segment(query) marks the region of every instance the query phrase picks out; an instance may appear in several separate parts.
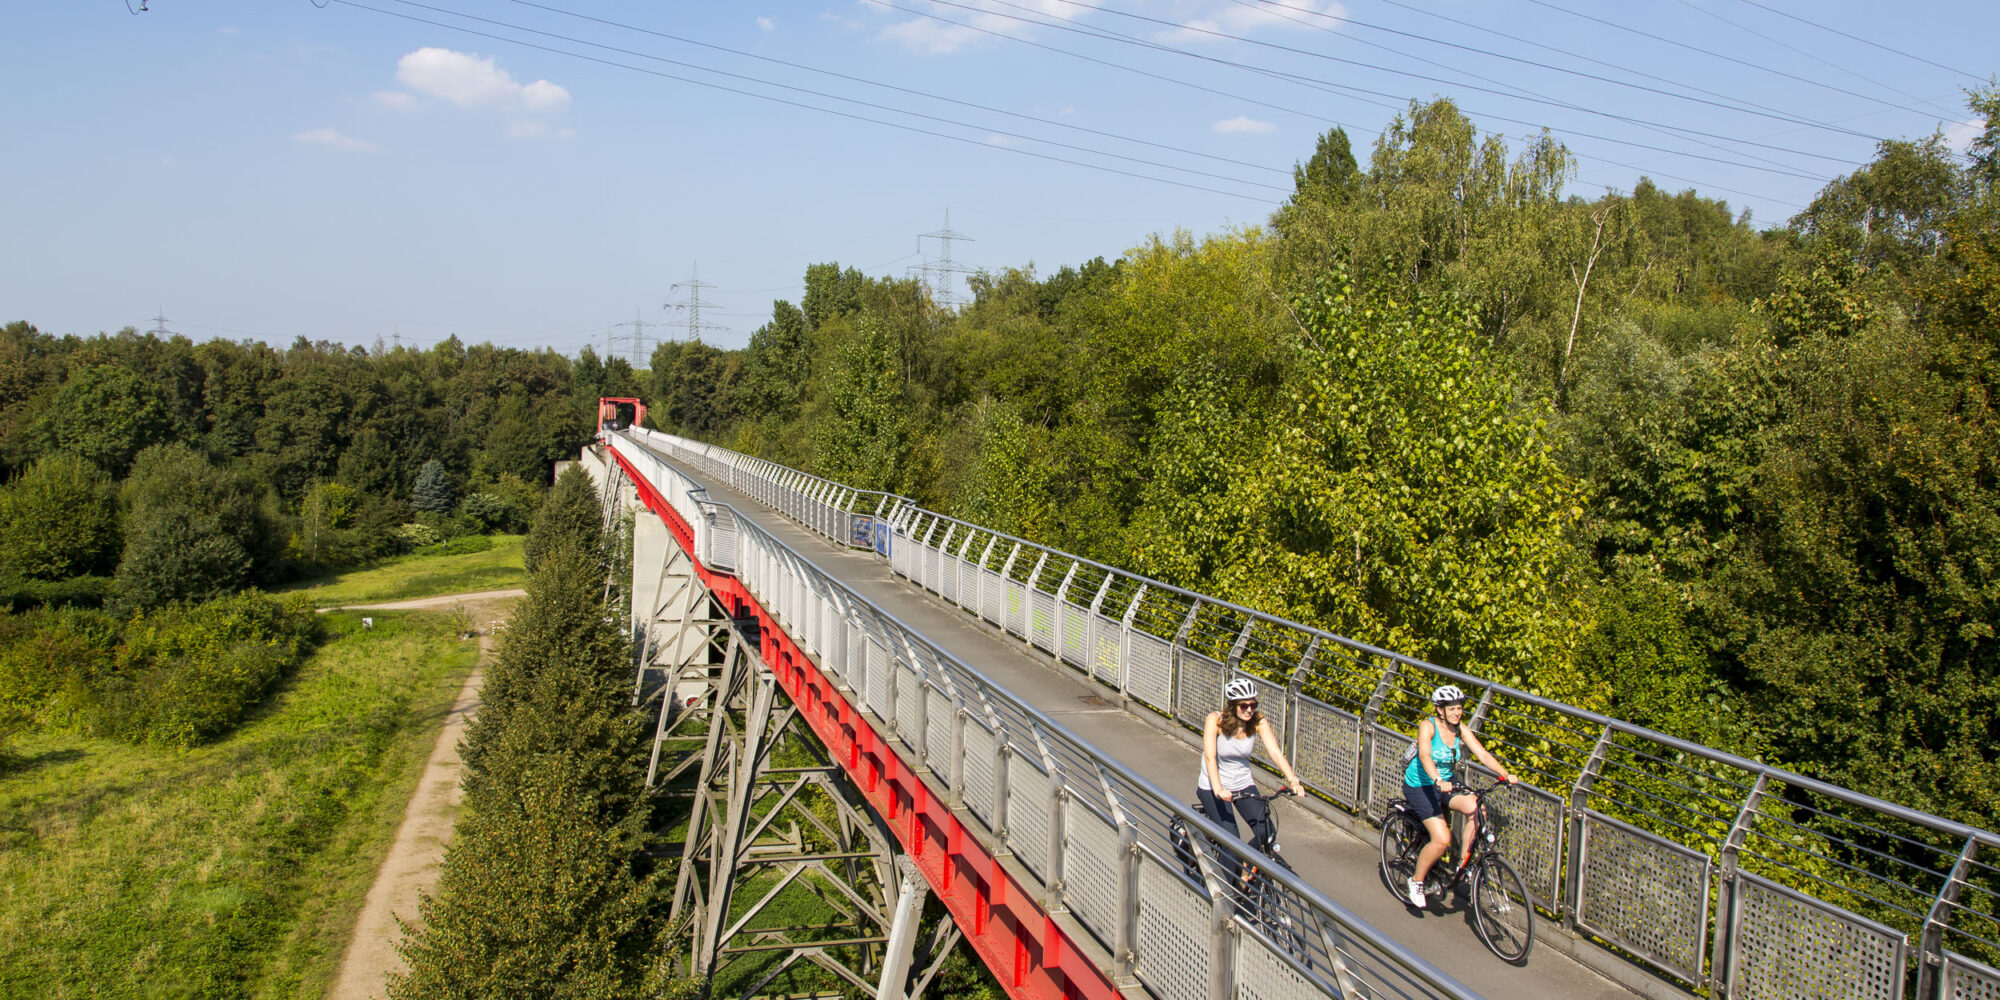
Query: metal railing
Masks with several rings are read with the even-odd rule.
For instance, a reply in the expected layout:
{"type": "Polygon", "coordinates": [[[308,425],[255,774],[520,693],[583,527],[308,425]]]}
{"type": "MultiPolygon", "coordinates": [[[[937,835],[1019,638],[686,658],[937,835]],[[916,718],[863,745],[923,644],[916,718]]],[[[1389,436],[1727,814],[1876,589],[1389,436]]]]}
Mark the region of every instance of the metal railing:
{"type": "MultiPolygon", "coordinates": [[[[735,576],[836,683],[947,790],[950,806],[967,808],[993,840],[1025,869],[1045,909],[1065,909],[1108,955],[1113,979],[1130,977],[1164,1000],[1224,1000],[1236,997],[1476,998],[1475,993],[1290,873],[1270,868],[1247,886],[1238,878],[1239,866],[1259,856],[1230,833],[856,593],[748,519],[737,519],[735,576]]],[[[646,432],[605,435],[690,526],[730,507],[711,501],[700,486],[661,461],[644,462],[646,432]]],[[[696,530],[697,556],[706,564],[718,537],[696,530]]]]}
{"type": "Polygon", "coordinates": [[[842,544],[852,544],[857,520],[887,527],[886,557],[895,573],[1118,691],[1131,707],[1199,726],[1231,677],[1250,678],[1308,788],[1332,803],[1372,819],[1401,787],[1398,759],[1437,684],[1457,683],[1475,698],[1469,722],[1527,784],[1511,803],[1502,843],[1543,908],[1577,931],[1717,997],[1869,997],[2000,996],[2000,869],[1994,862],[1995,834],[1075,556],[921,508],[905,497],[859,491],[721,448],[644,431],[651,444],[842,544]]]}

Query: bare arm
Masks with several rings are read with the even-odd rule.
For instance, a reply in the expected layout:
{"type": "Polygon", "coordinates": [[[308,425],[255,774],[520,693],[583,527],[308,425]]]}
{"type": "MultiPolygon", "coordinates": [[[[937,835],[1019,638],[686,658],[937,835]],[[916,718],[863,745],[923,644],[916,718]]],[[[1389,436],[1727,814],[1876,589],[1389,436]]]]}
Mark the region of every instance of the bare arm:
{"type": "Polygon", "coordinates": [[[1219,778],[1217,741],[1219,737],[1219,728],[1220,712],[1209,713],[1204,725],[1203,741],[1204,747],[1204,759],[1203,764],[1212,793],[1221,801],[1233,801],[1233,795],[1222,786],[1219,778]]]}
{"type": "Polygon", "coordinates": [[[1483,745],[1469,727],[1460,726],[1460,737],[1473,752],[1477,759],[1496,774],[1501,781],[1511,783],[1519,780],[1506,770],[1483,745]]]}
{"type": "Polygon", "coordinates": [[[1287,776],[1287,781],[1295,796],[1302,797],[1304,793],[1302,782],[1284,753],[1268,719],[1262,719],[1259,725],[1259,734],[1268,752],[1281,771],[1287,776]]]}

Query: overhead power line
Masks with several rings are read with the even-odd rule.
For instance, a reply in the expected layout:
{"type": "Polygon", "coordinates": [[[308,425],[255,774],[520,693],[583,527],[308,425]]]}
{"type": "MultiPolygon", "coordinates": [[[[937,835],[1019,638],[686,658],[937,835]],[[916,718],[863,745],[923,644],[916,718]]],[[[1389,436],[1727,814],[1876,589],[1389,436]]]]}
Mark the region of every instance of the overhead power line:
{"type": "Polygon", "coordinates": [[[1741,0],[1748,5],[1811,27],[1862,43],[1884,51],[1983,82],[1984,78],[1972,73],[1885,45],[1876,41],[1828,26],[1790,13],[1754,0],[1741,0]]]}
{"type": "MultiPolygon", "coordinates": [[[[331,4],[396,18],[665,79],[760,100],[1027,157],[1234,198],[1269,203],[1269,198],[1092,163],[863,115],[630,64],[405,13],[375,7],[352,0],[328,0],[331,4]]],[[[393,0],[407,5],[566,41],[574,44],[614,51],[626,51],[574,38],[436,8],[406,0],[393,0]]],[[[757,82],[828,99],[860,104],[866,103],[817,91],[761,81],[757,82]]],[[[1167,164],[1147,161],[1148,165],[1167,170],[1187,170],[1167,164]]],[[[962,128],[983,128],[972,123],[949,122],[962,128]]],[[[1256,182],[1235,181],[1252,187],[1273,188],[1256,182]]],[[[889,108],[894,113],[931,117],[889,108]]],[[[656,58],[640,53],[625,52],[641,58],[656,58]]],[[[696,66],[704,72],[719,72],[696,66]]]]}

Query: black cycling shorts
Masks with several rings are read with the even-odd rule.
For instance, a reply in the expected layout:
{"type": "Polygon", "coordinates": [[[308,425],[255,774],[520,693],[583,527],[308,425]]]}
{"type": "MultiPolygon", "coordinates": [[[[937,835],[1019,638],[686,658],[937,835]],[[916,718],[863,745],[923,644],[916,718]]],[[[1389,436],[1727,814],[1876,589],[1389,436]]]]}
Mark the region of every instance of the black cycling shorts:
{"type": "Polygon", "coordinates": [[[1422,785],[1404,784],[1404,798],[1412,813],[1421,821],[1444,815],[1446,798],[1436,784],[1422,785]]]}

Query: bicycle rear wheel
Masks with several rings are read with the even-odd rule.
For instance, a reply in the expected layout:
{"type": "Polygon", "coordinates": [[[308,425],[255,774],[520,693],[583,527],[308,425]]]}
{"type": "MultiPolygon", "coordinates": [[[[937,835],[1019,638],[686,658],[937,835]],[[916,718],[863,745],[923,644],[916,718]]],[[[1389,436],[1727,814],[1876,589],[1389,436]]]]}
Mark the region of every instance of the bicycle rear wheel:
{"type": "Polygon", "coordinates": [[[1534,906],[1519,875],[1504,859],[1491,855],[1481,860],[1472,884],[1472,898],[1476,929],[1485,945],[1499,958],[1513,964],[1523,963],[1532,946],[1534,930],[1534,906]]]}
{"type": "Polygon", "coordinates": [[[1414,872],[1417,855],[1428,836],[1418,821],[1407,812],[1391,811],[1384,822],[1381,838],[1381,871],[1390,891],[1400,899],[1404,899],[1404,886],[1414,872]]]}

